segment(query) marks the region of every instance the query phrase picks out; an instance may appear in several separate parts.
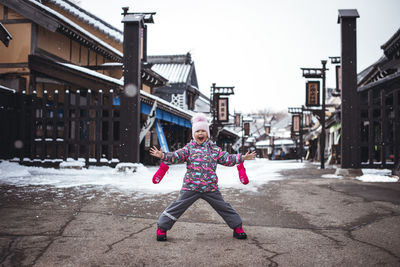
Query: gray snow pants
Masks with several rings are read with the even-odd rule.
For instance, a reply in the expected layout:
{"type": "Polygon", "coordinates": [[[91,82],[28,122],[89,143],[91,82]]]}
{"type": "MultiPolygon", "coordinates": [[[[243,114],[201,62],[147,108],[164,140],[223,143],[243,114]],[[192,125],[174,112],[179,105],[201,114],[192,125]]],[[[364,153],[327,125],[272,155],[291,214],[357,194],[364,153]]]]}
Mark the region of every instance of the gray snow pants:
{"type": "Polygon", "coordinates": [[[188,191],[182,190],[179,196],[176,201],[172,202],[164,211],[160,216],[158,220],[158,228],[166,231],[171,229],[174,224],[185,211],[197,200],[201,198],[208,202],[223,219],[227,223],[229,227],[233,229],[241,225],[242,221],[239,215],[232,207],[229,203],[225,202],[220,192],[219,191],[209,192],[204,192],[204,193],[193,191],[188,191]]]}

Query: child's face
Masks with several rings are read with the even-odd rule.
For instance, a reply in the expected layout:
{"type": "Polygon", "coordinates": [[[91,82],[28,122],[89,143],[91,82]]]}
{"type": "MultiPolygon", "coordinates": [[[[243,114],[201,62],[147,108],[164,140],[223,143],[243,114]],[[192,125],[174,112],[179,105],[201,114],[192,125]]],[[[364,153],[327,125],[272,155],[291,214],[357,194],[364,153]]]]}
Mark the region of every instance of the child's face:
{"type": "Polygon", "coordinates": [[[207,140],[208,136],[207,132],[204,130],[197,130],[194,134],[194,138],[197,143],[200,144],[204,143],[207,140]]]}

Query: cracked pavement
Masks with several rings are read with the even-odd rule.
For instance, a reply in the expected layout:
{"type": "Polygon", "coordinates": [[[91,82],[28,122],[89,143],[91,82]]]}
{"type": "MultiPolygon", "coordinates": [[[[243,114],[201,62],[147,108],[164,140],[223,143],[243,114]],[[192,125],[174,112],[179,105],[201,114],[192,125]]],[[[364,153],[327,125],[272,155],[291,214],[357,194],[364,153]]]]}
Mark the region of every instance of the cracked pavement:
{"type": "Polygon", "coordinates": [[[179,193],[153,196],[136,193],[123,193],[105,189],[100,191],[94,187],[58,188],[43,186],[18,187],[0,184],[0,266],[195,266],[400,266],[400,183],[363,183],[353,179],[334,179],[320,178],[323,174],[334,173],[334,169],[321,170],[310,164],[307,168],[282,171],[285,180],[271,182],[260,187],[256,193],[230,189],[221,189],[223,196],[241,215],[248,236],[248,240],[237,240],[232,237],[232,232],[214,210],[203,200],[197,201],[179,220],[168,234],[168,242],[159,242],[155,240],[156,221],[159,215],[179,193]]]}

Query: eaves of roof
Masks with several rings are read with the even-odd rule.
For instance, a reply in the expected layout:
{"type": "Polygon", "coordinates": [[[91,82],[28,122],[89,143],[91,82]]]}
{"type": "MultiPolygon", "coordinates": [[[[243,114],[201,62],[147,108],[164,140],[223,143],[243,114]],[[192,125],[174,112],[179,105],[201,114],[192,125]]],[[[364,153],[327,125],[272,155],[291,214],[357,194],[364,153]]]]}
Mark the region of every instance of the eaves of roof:
{"type": "Polygon", "coordinates": [[[107,35],[120,43],[124,42],[123,41],[123,32],[103,20],[92,14],[86,10],[67,0],[46,0],[46,2],[52,3],[72,15],[95,28],[101,32],[107,35]]]}
{"type": "Polygon", "coordinates": [[[369,83],[357,89],[357,92],[364,92],[362,91],[373,89],[385,84],[390,83],[396,82],[400,82],[400,72],[396,72],[394,73],[389,75],[377,81],[369,83]]]}
{"type": "Polygon", "coordinates": [[[15,10],[23,16],[29,19],[50,31],[54,32],[57,31],[61,32],[71,38],[85,45],[115,61],[122,61],[123,53],[113,47],[92,34],[61,14],[35,0],[0,0],[0,3],[15,10]]]}
{"type": "Polygon", "coordinates": [[[384,50],[384,54],[389,57],[398,51],[400,47],[400,27],[395,34],[384,44],[380,47],[384,50]]]}
{"type": "MultiPolygon", "coordinates": [[[[31,55],[29,58],[30,67],[35,71],[60,79],[60,75],[67,77],[74,77],[74,82],[79,82],[79,84],[92,88],[106,89],[112,88],[120,90],[123,90],[124,84],[123,80],[116,79],[87,68],[68,63],[57,62],[31,55]]],[[[190,120],[195,113],[192,111],[182,109],[156,96],[150,94],[140,89],[140,100],[151,105],[156,101],[159,108],[172,113],[186,119],[190,120]]]]}

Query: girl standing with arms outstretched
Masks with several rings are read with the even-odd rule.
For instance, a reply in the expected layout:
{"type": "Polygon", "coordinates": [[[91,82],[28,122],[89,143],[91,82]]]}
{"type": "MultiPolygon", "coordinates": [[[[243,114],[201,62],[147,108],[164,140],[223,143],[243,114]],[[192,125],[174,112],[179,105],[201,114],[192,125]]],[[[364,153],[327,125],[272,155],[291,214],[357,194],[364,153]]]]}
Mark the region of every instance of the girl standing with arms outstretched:
{"type": "Polygon", "coordinates": [[[158,183],[162,178],[168,168],[165,163],[173,164],[187,162],[187,171],[184,177],[182,189],[177,200],[171,203],[160,216],[158,220],[157,241],[167,241],[167,233],[182,214],[197,200],[201,198],[208,202],[224,220],[233,231],[233,236],[238,239],[246,239],[247,236],[242,227],[242,221],[239,215],[232,207],[229,203],[225,202],[218,188],[218,178],[216,174],[217,163],[227,166],[241,165],[237,168],[244,173],[243,161],[248,160],[253,160],[256,156],[255,152],[243,154],[230,154],[224,151],[209,140],[210,134],[206,116],[200,112],[192,118],[192,130],[193,140],[184,147],[176,151],[165,153],[155,147],[150,149],[150,154],[162,160],[160,169],[157,172],[153,181],[158,183]]]}

